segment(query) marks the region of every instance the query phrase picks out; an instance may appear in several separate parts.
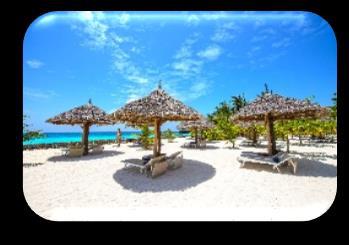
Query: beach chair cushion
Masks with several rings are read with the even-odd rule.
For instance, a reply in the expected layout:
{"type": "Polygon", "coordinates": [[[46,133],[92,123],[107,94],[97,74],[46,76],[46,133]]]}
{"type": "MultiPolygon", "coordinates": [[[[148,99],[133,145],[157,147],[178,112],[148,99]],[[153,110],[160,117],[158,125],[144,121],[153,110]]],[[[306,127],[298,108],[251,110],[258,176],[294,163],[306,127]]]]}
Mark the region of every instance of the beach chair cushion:
{"type": "Polygon", "coordinates": [[[278,163],[280,160],[278,156],[273,156],[272,159],[275,163],[278,163]]]}

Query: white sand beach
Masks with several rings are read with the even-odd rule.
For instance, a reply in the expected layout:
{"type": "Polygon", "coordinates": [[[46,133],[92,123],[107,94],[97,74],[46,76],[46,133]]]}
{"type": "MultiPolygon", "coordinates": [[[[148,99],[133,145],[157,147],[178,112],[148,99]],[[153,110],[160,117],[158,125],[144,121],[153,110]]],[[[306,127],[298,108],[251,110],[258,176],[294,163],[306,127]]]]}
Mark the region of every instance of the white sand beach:
{"type": "Polygon", "coordinates": [[[282,167],[282,173],[275,172],[270,166],[261,166],[248,164],[242,169],[236,158],[243,151],[265,152],[267,148],[243,147],[234,150],[225,141],[209,142],[206,149],[189,149],[180,147],[189,139],[177,138],[173,144],[163,140],[162,152],[169,154],[182,149],[185,161],[182,168],[167,172],[163,175],[153,179],[140,174],[137,170],[125,170],[122,160],[141,157],[152,152],[151,150],[146,151],[129,143],[117,147],[113,145],[106,145],[103,154],[86,156],[79,158],[69,158],[62,156],[61,149],[29,150],[23,151],[23,190],[27,203],[35,213],[46,219],[53,220],[310,220],[318,217],[327,211],[335,198],[337,186],[337,144],[323,144],[299,146],[297,141],[292,141],[290,151],[300,156],[297,172],[294,176],[288,167],[282,167]]]}

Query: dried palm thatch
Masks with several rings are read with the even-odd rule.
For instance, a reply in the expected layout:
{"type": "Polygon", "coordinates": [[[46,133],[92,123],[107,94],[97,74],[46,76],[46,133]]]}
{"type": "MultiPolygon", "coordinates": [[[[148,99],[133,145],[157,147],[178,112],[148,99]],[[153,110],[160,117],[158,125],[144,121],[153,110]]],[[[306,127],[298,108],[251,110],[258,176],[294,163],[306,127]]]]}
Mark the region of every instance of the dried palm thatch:
{"type": "Polygon", "coordinates": [[[323,108],[316,104],[312,103],[308,100],[298,100],[294,98],[279,96],[281,95],[267,93],[262,97],[257,98],[256,100],[242,108],[237,113],[232,116],[231,120],[249,121],[256,120],[254,121],[265,120],[265,113],[271,113],[274,120],[285,119],[291,119],[307,117],[316,117],[321,115],[326,112],[323,108]]]}
{"type": "Polygon", "coordinates": [[[194,130],[195,138],[195,144],[198,145],[198,130],[202,131],[203,130],[214,127],[214,125],[212,122],[208,121],[205,117],[201,115],[199,120],[193,121],[184,121],[180,123],[177,127],[178,129],[183,131],[186,130],[194,130]]]}
{"type": "Polygon", "coordinates": [[[99,125],[105,125],[114,124],[114,122],[109,119],[107,115],[103,110],[98,107],[93,105],[90,98],[88,103],[84,105],[74,108],[68,111],[64,112],[46,120],[47,122],[59,125],[73,125],[80,124],[83,130],[82,142],[84,146],[84,155],[88,155],[88,141],[89,127],[94,124],[99,125]]]}
{"type": "Polygon", "coordinates": [[[131,102],[127,104],[123,107],[111,114],[113,120],[132,123],[137,124],[141,123],[154,122],[155,119],[159,119],[167,121],[197,120],[200,117],[197,111],[185,105],[181,102],[168,95],[162,88],[158,88],[145,97],[131,102]]]}
{"type": "Polygon", "coordinates": [[[70,110],[59,114],[45,121],[47,122],[60,125],[65,124],[65,125],[70,124],[71,125],[88,123],[100,125],[107,125],[112,123],[112,122],[108,117],[106,113],[101,109],[94,105],[93,105],[90,100],[87,104],[77,107],[76,107],[70,110]]]}
{"type": "Polygon", "coordinates": [[[256,100],[242,108],[235,114],[231,118],[232,122],[239,121],[264,121],[267,128],[268,138],[268,154],[273,155],[277,152],[275,142],[273,124],[274,120],[286,119],[309,118],[314,118],[323,116],[327,114],[328,110],[325,108],[320,107],[320,105],[312,103],[308,100],[298,100],[293,98],[285,97],[275,94],[266,93],[265,95],[256,99],[256,100]]]}
{"type": "Polygon", "coordinates": [[[205,117],[201,115],[199,120],[191,121],[184,121],[180,123],[177,127],[180,131],[181,130],[185,131],[184,130],[199,129],[206,129],[214,127],[214,125],[212,122],[208,121],[205,117]]]}
{"type": "Polygon", "coordinates": [[[124,122],[129,124],[127,125],[153,124],[155,129],[154,151],[154,156],[158,156],[160,154],[161,146],[160,128],[161,124],[167,121],[173,121],[196,120],[200,118],[199,112],[187,106],[180,101],[175,99],[167,94],[160,86],[146,97],[130,102],[110,115],[111,120],[118,122],[124,122]]]}

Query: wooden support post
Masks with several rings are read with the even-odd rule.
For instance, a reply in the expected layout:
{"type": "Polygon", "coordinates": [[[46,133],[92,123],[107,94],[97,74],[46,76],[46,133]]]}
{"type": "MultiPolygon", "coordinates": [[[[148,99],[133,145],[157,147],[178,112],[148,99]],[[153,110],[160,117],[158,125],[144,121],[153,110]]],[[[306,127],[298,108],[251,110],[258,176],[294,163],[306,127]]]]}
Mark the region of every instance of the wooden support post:
{"type": "Polygon", "coordinates": [[[161,122],[159,119],[158,126],[158,131],[157,135],[158,139],[158,149],[157,147],[158,151],[158,155],[162,154],[161,153],[161,122]]]}
{"type": "Polygon", "coordinates": [[[160,121],[159,119],[155,119],[154,126],[154,141],[153,152],[153,156],[156,157],[160,155],[161,149],[161,138],[160,125],[160,121]]]}
{"type": "Polygon", "coordinates": [[[267,136],[268,140],[268,153],[269,155],[273,155],[277,153],[275,141],[274,131],[273,124],[273,119],[271,113],[266,113],[265,117],[266,121],[267,136]]]}
{"type": "Polygon", "coordinates": [[[195,138],[195,144],[197,148],[198,146],[198,131],[196,127],[194,128],[195,138]]]}
{"type": "Polygon", "coordinates": [[[88,123],[84,123],[83,126],[82,144],[83,146],[83,155],[87,155],[88,153],[88,142],[89,130],[90,124],[88,123]]]}

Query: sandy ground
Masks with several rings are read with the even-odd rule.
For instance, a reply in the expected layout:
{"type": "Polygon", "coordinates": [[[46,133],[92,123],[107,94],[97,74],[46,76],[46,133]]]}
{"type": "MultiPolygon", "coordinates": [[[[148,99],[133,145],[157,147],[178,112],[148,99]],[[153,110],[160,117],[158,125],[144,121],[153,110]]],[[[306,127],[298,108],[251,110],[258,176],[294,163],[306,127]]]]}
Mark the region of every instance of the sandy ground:
{"type": "Polygon", "coordinates": [[[106,144],[104,154],[86,156],[81,158],[67,158],[61,155],[61,149],[23,151],[23,190],[27,203],[35,213],[46,219],[53,220],[310,220],[318,217],[327,211],[335,198],[337,185],[337,144],[320,144],[299,146],[296,140],[291,142],[290,151],[300,156],[297,175],[293,175],[286,165],[279,174],[269,167],[248,164],[242,169],[236,159],[242,151],[266,152],[266,148],[244,147],[232,149],[230,144],[223,141],[208,143],[207,149],[188,149],[180,147],[189,139],[179,138],[173,144],[163,140],[162,152],[171,153],[182,149],[185,160],[183,167],[173,171],[169,171],[155,179],[148,178],[135,170],[125,170],[121,160],[141,157],[152,152],[125,143],[118,147],[106,144]]]}

